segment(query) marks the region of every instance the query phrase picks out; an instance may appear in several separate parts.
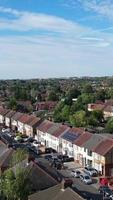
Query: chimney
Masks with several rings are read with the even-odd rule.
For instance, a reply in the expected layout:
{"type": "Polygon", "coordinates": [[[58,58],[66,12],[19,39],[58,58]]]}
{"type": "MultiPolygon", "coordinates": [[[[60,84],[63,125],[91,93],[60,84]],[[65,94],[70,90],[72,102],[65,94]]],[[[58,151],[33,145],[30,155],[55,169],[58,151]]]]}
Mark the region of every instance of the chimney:
{"type": "Polygon", "coordinates": [[[61,182],[61,191],[65,191],[65,182],[64,177],[61,182]]]}

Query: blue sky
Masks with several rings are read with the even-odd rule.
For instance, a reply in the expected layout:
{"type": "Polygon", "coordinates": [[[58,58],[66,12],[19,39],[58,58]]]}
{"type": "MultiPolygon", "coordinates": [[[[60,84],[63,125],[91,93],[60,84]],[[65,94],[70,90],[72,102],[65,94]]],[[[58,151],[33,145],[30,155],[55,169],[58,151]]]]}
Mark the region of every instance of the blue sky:
{"type": "Polygon", "coordinates": [[[98,76],[113,75],[113,0],[0,0],[0,79],[15,78],[39,78],[58,77],[81,76],[98,76]]]}

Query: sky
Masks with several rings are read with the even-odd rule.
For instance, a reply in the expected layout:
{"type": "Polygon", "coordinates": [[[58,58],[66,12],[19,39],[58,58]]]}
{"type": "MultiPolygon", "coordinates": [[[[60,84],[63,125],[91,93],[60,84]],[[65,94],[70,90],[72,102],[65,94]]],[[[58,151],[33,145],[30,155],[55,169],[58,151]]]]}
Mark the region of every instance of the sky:
{"type": "Polygon", "coordinates": [[[64,77],[85,76],[113,76],[113,0],[0,0],[0,79],[14,79],[19,78],[19,79],[64,77]]]}

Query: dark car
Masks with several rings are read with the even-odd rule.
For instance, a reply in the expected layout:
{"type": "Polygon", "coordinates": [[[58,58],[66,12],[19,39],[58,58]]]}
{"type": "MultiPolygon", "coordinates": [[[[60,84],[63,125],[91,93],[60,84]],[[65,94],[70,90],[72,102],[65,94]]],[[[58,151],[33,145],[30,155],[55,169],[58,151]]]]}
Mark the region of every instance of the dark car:
{"type": "Polygon", "coordinates": [[[50,160],[52,159],[52,155],[45,155],[45,157],[44,158],[49,161],[50,160]]]}
{"type": "Polygon", "coordinates": [[[75,158],[66,156],[64,157],[63,158],[63,162],[73,162],[75,160],[73,159],[75,158]]]}
{"type": "Polygon", "coordinates": [[[98,190],[100,194],[101,194],[105,197],[111,197],[109,196],[113,195],[113,191],[107,186],[100,186],[98,190]]]}
{"type": "Polygon", "coordinates": [[[67,187],[71,187],[73,183],[73,180],[70,178],[64,178],[64,187],[66,188],[67,187]]]}
{"type": "Polygon", "coordinates": [[[58,157],[57,155],[58,159],[62,160],[64,163],[65,161],[66,160],[70,157],[66,155],[58,155],[58,157]]]}
{"type": "Polygon", "coordinates": [[[54,151],[54,149],[50,147],[51,148],[47,147],[49,148],[45,148],[45,153],[57,153],[55,149],[54,151]]]}
{"type": "Polygon", "coordinates": [[[30,143],[34,142],[34,138],[32,137],[30,137],[26,139],[26,142],[30,142],[30,143]]]}

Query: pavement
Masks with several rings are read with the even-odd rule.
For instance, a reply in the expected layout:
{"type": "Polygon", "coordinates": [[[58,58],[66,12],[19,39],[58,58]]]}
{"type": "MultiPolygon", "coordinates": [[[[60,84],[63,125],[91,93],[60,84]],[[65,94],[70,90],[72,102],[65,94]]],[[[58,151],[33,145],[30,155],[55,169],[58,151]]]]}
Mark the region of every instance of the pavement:
{"type": "MultiPolygon", "coordinates": [[[[68,174],[69,175],[71,170],[74,169],[80,169],[78,170],[82,172],[83,170],[83,168],[79,163],[75,162],[70,162],[68,163],[64,163],[64,167],[65,166],[67,170],[64,171],[65,175],[68,174]]],[[[95,187],[97,190],[99,187],[99,177],[93,177],[93,185],[92,183],[93,187],[95,187]]]]}
{"type": "Polygon", "coordinates": [[[46,171],[56,179],[59,175],[59,177],[64,177],[71,178],[73,181],[73,187],[72,185],[73,190],[80,194],[80,195],[85,198],[83,199],[92,200],[101,200],[103,199],[101,195],[98,192],[97,187],[95,187],[96,183],[95,185],[95,181],[94,179],[93,184],[89,185],[84,184],[79,178],[72,178],[71,173],[71,169],[78,169],[82,170],[83,168],[78,164],[74,162],[65,163],[66,169],[58,170],[57,170],[49,165],[49,161],[45,160],[43,155],[42,157],[41,157],[36,159],[37,163],[39,163],[41,166],[40,167],[44,168],[46,171]]]}

